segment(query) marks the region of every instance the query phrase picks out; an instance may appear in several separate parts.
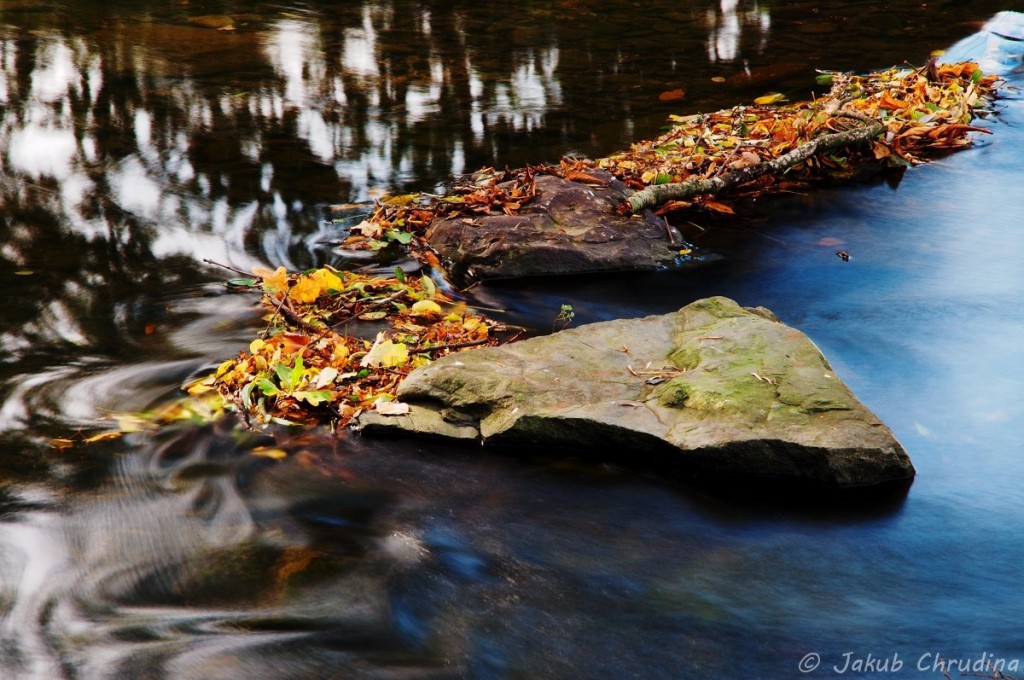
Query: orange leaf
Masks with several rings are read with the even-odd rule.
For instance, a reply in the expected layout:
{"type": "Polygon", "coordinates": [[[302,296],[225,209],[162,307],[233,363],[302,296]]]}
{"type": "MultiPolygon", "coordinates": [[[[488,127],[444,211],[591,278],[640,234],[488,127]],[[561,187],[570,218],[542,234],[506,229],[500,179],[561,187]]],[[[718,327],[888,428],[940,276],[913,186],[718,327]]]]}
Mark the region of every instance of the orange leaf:
{"type": "Polygon", "coordinates": [[[705,200],[702,205],[707,209],[717,212],[727,214],[734,214],[734,209],[725,204],[715,201],[709,200],[705,200]]]}
{"type": "Polygon", "coordinates": [[[579,171],[573,170],[562,176],[568,181],[572,181],[599,184],[605,184],[605,181],[592,175],[579,171]]]}
{"type": "Polygon", "coordinates": [[[662,92],[658,97],[659,101],[666,102],[677,101],[682,99],[686,96],[684,90],[680,89],[671,90],[662,92]]]}
{"type": "Polygon", "coordinates": [[[879,103],[879,107],[893,111],[903,109],[907,107],[907,103],[896,98],[887,90],[883,95],[881,100],[879,103]]]}

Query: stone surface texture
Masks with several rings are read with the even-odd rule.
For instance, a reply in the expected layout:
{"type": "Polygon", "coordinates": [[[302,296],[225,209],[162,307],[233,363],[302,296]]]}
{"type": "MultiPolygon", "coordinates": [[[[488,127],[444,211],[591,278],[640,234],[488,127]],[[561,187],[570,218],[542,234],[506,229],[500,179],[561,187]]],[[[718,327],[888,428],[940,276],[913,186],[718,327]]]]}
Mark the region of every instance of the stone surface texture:
{"type": "Polygon", "coordinates": [[[371,412],[361,416],[358,427],[365,431],[396,430],[483,441],[486,445],[616,451],[680,465],[682,469],[720,477],[791,480],[829,487],[865,487],[911,479],[916,474],[908,456],[889,429],[872,414],[837,376],[816,346],[801,332],[778,321],[769,310],[743,308],[725,297],[702,299],[667,315],[595,323],[503,346],[456,353],[413,372],[400,387],[398,397],[411,405],[410,415],[386,417],[371,412]]]}
{"type": "Polygon", "coordinates": [[[452,276],[459,280],[488,280],[560,274],[653,270],[673,264],[680,251],[691,249],[676,229],[648,211],[641,215],[625,217],[615,211],[625,198],[623,184],[606,172],[595,170],[592,174],[606,183],[599,185],[578,183],[547,174],[536,177],[537,196],[525,204],[517,215],[486,215],[475,217],[460,217],[435,221],[427,235],[428,241],[452,276]]]}

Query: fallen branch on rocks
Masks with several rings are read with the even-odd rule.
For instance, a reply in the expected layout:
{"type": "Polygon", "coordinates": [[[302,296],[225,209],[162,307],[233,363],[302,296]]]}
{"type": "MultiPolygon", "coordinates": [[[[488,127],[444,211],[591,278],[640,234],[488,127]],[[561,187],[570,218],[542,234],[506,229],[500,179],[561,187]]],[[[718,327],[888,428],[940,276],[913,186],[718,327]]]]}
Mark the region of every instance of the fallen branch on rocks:
{"type": "Polygon", "coordinates": [[[767,161],[761,161],[709,178],[692,177],[683,182],[676,182],[649,186],[631,195],[621,209],[622,213],[633,213],[672,201],[686,200],[698,195],[716,194],[751,181],[767,173],[780,174],[817,154],[832,150],[865,143],[879,136],[886,129],[882,124],[874,123],[857,129],[823,135],[807,142],[780,157],[767,161]]]}

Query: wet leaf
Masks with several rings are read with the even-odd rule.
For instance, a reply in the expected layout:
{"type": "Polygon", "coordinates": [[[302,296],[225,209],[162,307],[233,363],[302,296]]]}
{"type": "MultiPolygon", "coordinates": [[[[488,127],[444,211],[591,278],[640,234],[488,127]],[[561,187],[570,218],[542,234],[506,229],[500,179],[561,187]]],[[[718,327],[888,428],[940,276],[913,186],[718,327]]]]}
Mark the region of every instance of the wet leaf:
{"type": "Polygon", "coordinates": [[[659,94],[658,99],[663,102],[679,101],[685,97],[685,92],[681,89],[672,89],[674,90],[665,91],[659,94]]]}
{"type": "Polygon", "coordinates": [[[230,31],[235,30],[236,26],[232,17],[225,15],[200,15],[187,18],[188,23],[195,26],[223,31],[230,31]]]}
{"type": "Polygon", "coordinates": [[[260,446],[252,449],[251,454],[255,456],[277,460],[283,459],[287,457],[287,452],[279,448],[268,446],[260,446]]]}
{"type": "Polygon", "coordinates": [[[734,209],[730,206],[720,202],[711,200],[705,200],[702,204],[706,209],[725,214],[733,214],[735,213],[734,209]]]}
{"type": "Polygon", "coordinates": [[[758,97],[753,102],[758,105],[770,105],[787,100],[784,94],[775,92],[777,93],[771,93],[758,97]]]}

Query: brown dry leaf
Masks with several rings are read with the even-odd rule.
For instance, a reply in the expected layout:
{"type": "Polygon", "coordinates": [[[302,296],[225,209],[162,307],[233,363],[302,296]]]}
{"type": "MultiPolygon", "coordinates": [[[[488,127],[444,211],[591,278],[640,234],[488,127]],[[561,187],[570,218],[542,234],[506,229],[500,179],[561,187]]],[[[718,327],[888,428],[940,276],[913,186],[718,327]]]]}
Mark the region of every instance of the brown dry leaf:
{"type": "Polygon", "coordinates": [[[714,200],[706,200],[701,203],[706,209],[725,214],[735,214],[734,209],[728,205],[714,200]]]}

